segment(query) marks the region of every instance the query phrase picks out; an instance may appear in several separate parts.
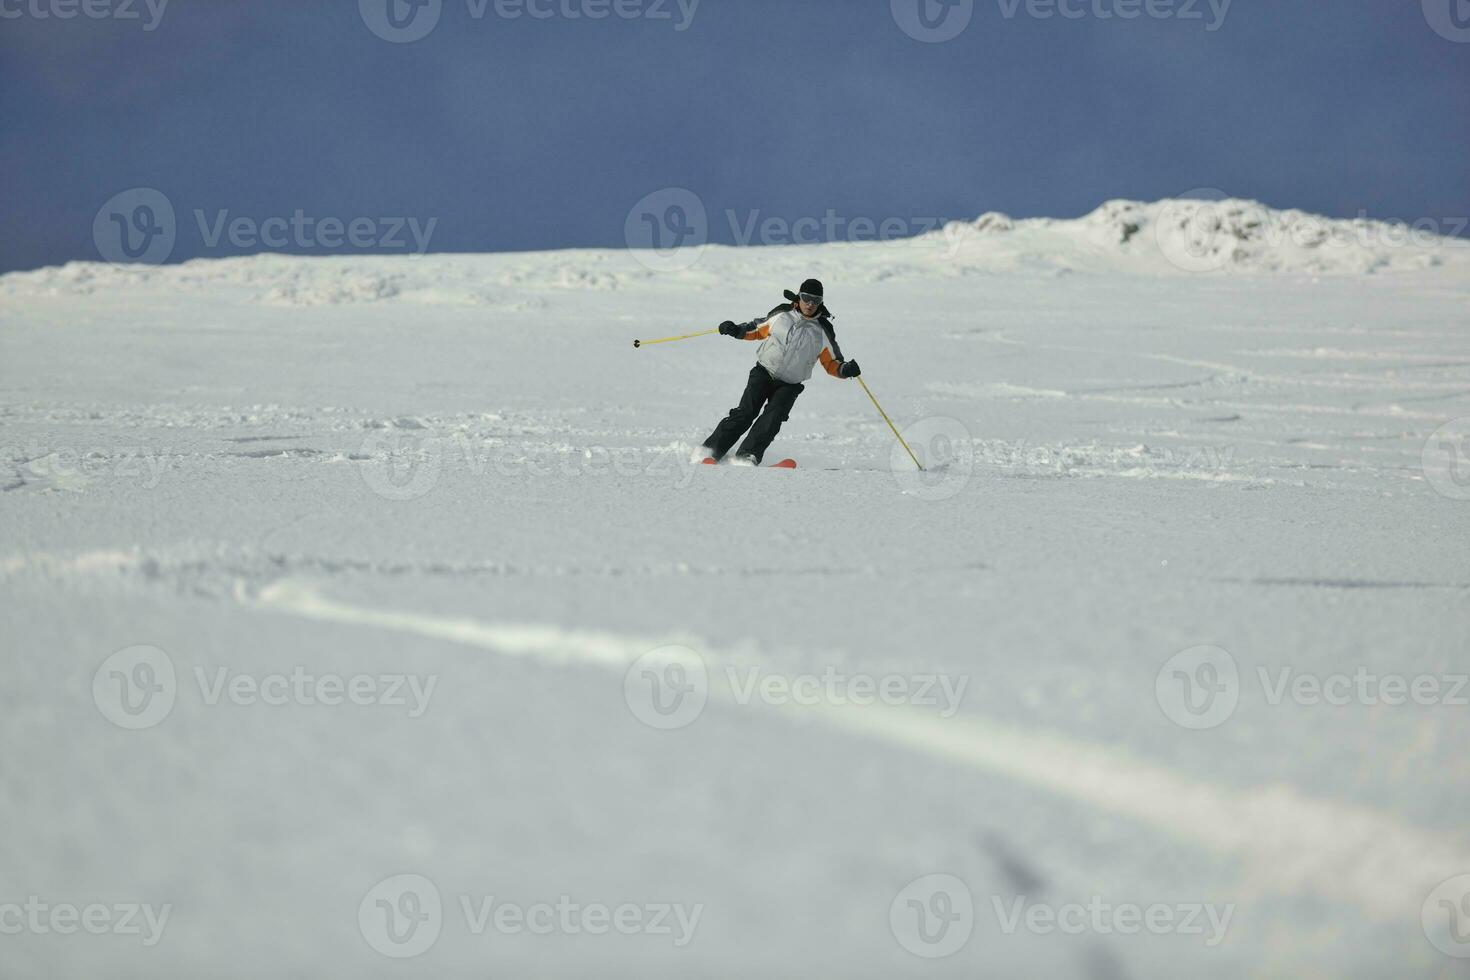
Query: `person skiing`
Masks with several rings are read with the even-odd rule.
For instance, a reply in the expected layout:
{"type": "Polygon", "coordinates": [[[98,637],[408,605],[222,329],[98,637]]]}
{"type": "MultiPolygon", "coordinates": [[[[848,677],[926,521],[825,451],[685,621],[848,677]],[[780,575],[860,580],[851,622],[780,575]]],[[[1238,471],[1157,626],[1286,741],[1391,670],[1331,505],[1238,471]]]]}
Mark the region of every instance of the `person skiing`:
{"type": "Polygon", "coordinates": [[[782,427],[818,361],[831,376],[851,380],[862,373],[857,362],[843,359],[831,322],[832,314],[826,309],[823,284],[815,279],[807,279],[796,294],[784,292],[790,303],[776,307],[766,318],[739,324],[727,320],[718,327],[721,334],[739,339],[760,341],[756,366],[752,368],[741,400],[703,444],[702,462],[715,463],[722,460],[742,435],[746,435],[732,462],[737,465],[757,466],[782,427]]]}

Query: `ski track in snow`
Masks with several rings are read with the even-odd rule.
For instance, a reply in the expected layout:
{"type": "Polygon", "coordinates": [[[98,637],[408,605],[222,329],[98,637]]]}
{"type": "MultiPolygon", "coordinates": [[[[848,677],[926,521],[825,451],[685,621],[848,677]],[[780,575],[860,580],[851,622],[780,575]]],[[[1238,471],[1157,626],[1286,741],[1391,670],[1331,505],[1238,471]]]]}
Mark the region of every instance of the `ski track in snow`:
{"type": "MultiPolygon", "coordinates": [[[[1073,802],[1130,819],[1186,843],[1195,843],[1242,861],[1242,877],[1250,890],[1263,894],[1308,895],[1336,902],[1347,901],[1378,920],[1392,919],[1441,879],[1445,868],[1470,867],[1470,849],[1460,851],[1443,839],[1368,808],[1309,797],[1283,785],[1233,790],[1147,762],[1119,750],[1048,731],[1000,723],[969,712],[940,720],[922,712],[883,704],[767,709],[805,714],[857,738],[878,740],[943,761],[1035,786],[1073,802]]],[[[511,623],[356,605],[331,599],[308,580],[274,578],[259,586],[234,577],[227,596],[249,609],[353,627],[399,633],[560,665],[574,663],[621,673],[654,648],[675,641],[691,643],[711,669],[750,661],[751,652],[723,650],[701,637],[634,636],[606,631],[570,630],[548,623],[511,623]]],[[[191,566],[175,564],[161,571],[158,561],[125,551],[98,551],[69,556],[33,554],[0,558],[0,575],[75,578],[122,572],[144,572],[149,578],[183,575],[191,566]]],[[[453,565],[385,566],[359,562],[313,562],[276,558],[269,566],[291,565],[328,574],[356,571],[380,575],[519,574],[505,565],[453,565]]],[[[1340,589],[1448,589],[1470,593],[1470,583],[1378,582],[1343,580],[1257,579],[1251,584],[1340,589]]],[[[735,704],[727,687],[711,682],[710,694],[735,704]]],[[[748,570],[762,577],[775,570],[748,570]]]]}
{"type": "MultiPolygon", "coordinates": [[[[1470,851],[1457,851],[1438,838],[1368,809],[1309,798],[1285,786],[1236,792],[1128,757],[1123,753],[1049,732],[1006,726],[973,715],[939,720],[916,711],[875,704],[818,707],[823,722],[859,737],[883,740],[939,759],[1038,786],[1071,800],[1129,818],[1184,841],[1197,843],[1245,861],[1244,875],[1253,888],[1269,893],[1306,894],[1334,901],[1348,900],[1373,917],[1388,920],[1419,900],[1452,867],[1470,867],[1470,851]]],[[[268,611],[351,626],[401,632],[487,650],[505,656],[538,658],[557,663],[573,661],[621,672],[662,642],[656,638],[564,629],[546,624],[509,624],[352,605],[328,599],[307,584],[282,580],[243,600],[268,611]]],[[[700,641],[701,655],[712,668],[737,659],[700,641]]]]}

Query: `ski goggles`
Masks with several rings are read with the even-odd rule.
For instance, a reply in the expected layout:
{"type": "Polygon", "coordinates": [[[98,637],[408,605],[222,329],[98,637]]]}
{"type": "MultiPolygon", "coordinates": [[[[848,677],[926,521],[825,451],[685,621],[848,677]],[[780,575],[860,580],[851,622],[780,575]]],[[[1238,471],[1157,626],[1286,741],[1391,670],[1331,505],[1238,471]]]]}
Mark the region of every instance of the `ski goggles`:
{"type": "Polygon", "coordinates": [[[808,293],[799,293],[799,301],[819,307],[823,305],[825,299],[821,296],[808,293]]]}

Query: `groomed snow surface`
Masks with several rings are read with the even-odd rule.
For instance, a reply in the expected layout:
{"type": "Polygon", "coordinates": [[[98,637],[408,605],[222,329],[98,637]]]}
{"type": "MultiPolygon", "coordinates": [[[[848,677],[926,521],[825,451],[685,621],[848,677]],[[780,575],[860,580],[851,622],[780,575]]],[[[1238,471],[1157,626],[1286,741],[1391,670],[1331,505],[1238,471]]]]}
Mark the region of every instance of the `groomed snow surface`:
{"type": "Polygon", "coordinates": [[[244,258],[153,268],[79,264],[0,277],[0,827],[0,977],[1451,977],[1470,965],[1470,687],[1470,266],[1464,245],[1225,202],[1202,221],[1191,203],[1113,203],[1078,221],[1013,221],[997,214],[905,242],[707,250],[672,256],[610,251],[412,258],[244,258]],[[841,343],[930,470],[917,474],[857,383],[815,376],[771,454],[800,460],[796,472],[690,466],[688,455],[738,396],[755,349],[719,336],[634,350],[632,343],[760,314],[808,274],[826,280],[841,343]]]}

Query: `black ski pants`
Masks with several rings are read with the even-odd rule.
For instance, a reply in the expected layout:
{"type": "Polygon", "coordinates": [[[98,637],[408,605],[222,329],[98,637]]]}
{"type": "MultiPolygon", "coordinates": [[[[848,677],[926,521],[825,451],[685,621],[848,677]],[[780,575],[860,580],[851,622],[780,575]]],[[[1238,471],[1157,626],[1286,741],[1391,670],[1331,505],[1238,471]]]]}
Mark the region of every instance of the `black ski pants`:
{"type": "Polygon", "coordinates": [[[775,380],[764,367],[758,364],[752,369],[740,402],[717,427],[704,444],[717,460],[723,458],[748,428],[749,432],[738,450],[739,455],[749,455],[759,462],[787,419],[797,398],[804,390],[804,385],[787,383],[775,380]]]}

